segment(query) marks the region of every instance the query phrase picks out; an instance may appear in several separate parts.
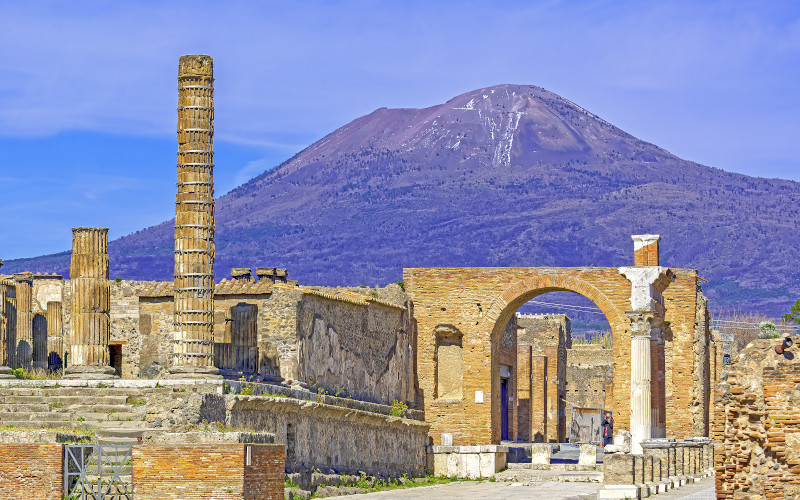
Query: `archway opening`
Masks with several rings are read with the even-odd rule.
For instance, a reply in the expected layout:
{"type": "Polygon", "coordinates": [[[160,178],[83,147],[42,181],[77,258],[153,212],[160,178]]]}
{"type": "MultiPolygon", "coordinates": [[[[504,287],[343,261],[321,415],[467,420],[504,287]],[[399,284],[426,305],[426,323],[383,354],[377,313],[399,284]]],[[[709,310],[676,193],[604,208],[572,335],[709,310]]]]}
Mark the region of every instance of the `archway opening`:
{"type": "Polygon", "coordinates": [[[613,366],[613,338],[609,321],[604,312],[590,299],[574,291],[545,291],[524,302],[508,320],[500,338],[498,372],[501,396],[499,414],[501,440],[522,442],[583,443],[603,444],[602,416],[606,410],[612,410],[613,366]]]}

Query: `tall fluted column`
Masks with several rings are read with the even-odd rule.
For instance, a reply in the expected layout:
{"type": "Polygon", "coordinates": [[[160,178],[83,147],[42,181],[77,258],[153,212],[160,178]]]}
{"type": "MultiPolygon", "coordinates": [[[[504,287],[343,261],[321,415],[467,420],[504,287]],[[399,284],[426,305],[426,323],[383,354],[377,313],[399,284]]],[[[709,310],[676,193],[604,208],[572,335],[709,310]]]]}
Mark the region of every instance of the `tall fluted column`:
{"type": "Polygon", "coordinates": [[[16,342],[14,352],[14,357],[12,364],[14,368],[21,368],[30,369],[32,365],[33,341],[32,285],[32,273],[20,273],[13,275],[16,282],[16,342]]]}
{"type": "Polygon", "coordinates": [[[628,313],[631,320],[631,416],[630,422],[631,428],[631,452],[635,454],[642,454],[643,450],[641,445],[642,441],[651,438],[651,345],[650,317],[645,313],[628,313]]]}
{"type": "Polygon", "coordinates": [[[47,317],[47,363],[50,369],[57,369],[63,365],[63,318],[62,303],[58,301],[49,301],[47,304],[46,319],[47,317]]]}
{"type": "Polygon", "coordinates": [[[71,311],[70,352],[63,378],[101,379],[114,378],[114,368],[109,366],[110,304],[109,261],[107,251],[107,228],[73,227],[73,245],[70,271],[72,304],[71,311]]]}
{"type": "Polygon", "coordinates": [[[214,365],[213,347],[214,237],[213,135],[213,60],[208,55],[187,55],[180,58],[179,65],[178,144],[177,164],[178,172],[175,230],[174,305],[174,324],[175,328],[171,374],[176,377],[204,377],[217,376],[219,371],[214,365]]]}
{"type": "MultiPolygon", "coordinates": [[[[9,353],[7,348],[8,338],[8,312],[9,306],[7,302],[7,291],[10,283],[6,280],[0,280],[0,379],[7,378],[12,378],[9,357],[9,353]]],[[[2,261],[0,261],[0,266],[2,265],[2,261]]]]}

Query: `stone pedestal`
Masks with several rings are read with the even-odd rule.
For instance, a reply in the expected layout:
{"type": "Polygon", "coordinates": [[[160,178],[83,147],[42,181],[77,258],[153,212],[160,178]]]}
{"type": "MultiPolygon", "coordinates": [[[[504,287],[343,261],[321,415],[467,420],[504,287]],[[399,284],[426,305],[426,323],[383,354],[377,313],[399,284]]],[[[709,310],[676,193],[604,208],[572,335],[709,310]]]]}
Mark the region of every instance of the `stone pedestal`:
{"type": "Polygon", "coordinates": [[[506,467],[506,455],[509,447],[498,445],[484,445],[482,446],[429,446],[429,453],[433,453],[434,474],[438,476],[442,475],[450,477],[454,476],[473,479],[493,477],[495,473],[506,467]]]}
{"type": "Polygon", "coordinates": [[[630,454],[622,453],[612,453],[604,455],[603,467],[604,483],[597,493],[597,499],[637,499],[641,498],[641,492],[640,487],[635,484],[635,456],[630,454]]]}
{"type": "Polygon", "coordinates": [[[591,466],[595,466],[597,462],[597,447],[593,444],[581,444],[579,448],[579,459],[578,464],[581,465],[591,466]]]}
{"type": "Polygon", "coordinates": [[[533,443],[531,446],[531,464],[550,464],[551,457],[553,446],[548,443],[533,443]]]}

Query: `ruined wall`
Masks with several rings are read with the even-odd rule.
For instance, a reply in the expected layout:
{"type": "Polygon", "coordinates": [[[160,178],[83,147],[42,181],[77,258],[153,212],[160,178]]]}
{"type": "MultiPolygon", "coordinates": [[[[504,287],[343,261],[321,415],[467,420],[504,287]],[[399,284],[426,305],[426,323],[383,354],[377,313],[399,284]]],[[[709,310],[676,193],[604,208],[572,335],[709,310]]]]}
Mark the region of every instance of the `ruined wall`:
{"type": "MultiPolygon", "coordinates": [[[[256,282],[238,282],[234,280],[218,283],[214,303],[215,310],[214,343],[231,343],[231,309],[242,303],[257,306],[257,337],[259,377],[274,380],[282,379],[291,384],[298,384],[331,394],[344,394],[356,399],[391,404],[396,399],[413,405],[415,394],[411,318],[407,302],[397,302],[405,296],[397,285],[361,293],[335,289],[301,288],[293,285],[256,282]]],[[[141,335],[139,376],[153,378],[166,376],[173,335],[172,317],[173,305],[169,284],[159,284],[144,291],[139,301],[138,329],[141,335]]]]}
{"type": "MultiPolygon", "coordinates": [[[[680,438],[709,435],[709,416],[711,395],[709,353],[711,334],[709,323],[710,318],[707,308],[707,299],[703,296],[699,277],[696,271],[684,269],[672,269],[677,278],[666,288],[663,294],[667,327],[664,338],[664,369],[665,385],[664,406],[666,407],[667,437],[680,438]]],[[[615,357],[615,366],[619,366],[620,360],[615,357]]],[[[616,353],[616,341],[614,347],[616,353]]]]}
{"type": "MultiPolygon", "coordinates": [[[[139,369],[138,376],[145,378],[159,378],[164,377],[168,374],[169,358],[172,351],[172,340],[174,336],[173,315],[174,304],[171,296],[154,296],[150,295],[141,297],[138,302],[139,306],[138,327],[140,334],[139,369]]],[[[268,295],[216,295],[214,301],[214,342],[219,343],[231,341],[225,337],[229,332],[230,309],[241,303],[254,304],[261,310],[268,302],[268,295]]]]}
{"type": "Polygon", "coordinates": [[[408,309],[380,303],[368,303],[346,302],[325,296],[305,293],[298,305],[297,323],[300,352],[299,378],[314,390],[322,390],[330,394],[344,394],[356,399],[392,405],[393,400],[413,401],[413,375],[411,371],[411,322],[408,309]]]}
{"type": "Polygon", "coordinates": [[[573,345],[572,349],[567,350],[566,377],[566,409],[568,416],[573,407],[590,408],[605,408],[606,400],[606,393],[613,381],[613,360],[612,351],[599,344],[585,344],[581,345],[573,345]]]}
{"type": "MultiPolygon", "coordinates": [[[[544,418],[532,421],[530,435],[538,439],[539,435],[547,442],[564,442],[566,437],[566,423],[568,416],[565,404],[567,377],[567,350],[571,343],[571,321],[566,315],[550,314],[520,314],[515,314],[517,325],[517,342],[520,346],[529,344],[531,356],[547,358],[535,360],[539,366],[545,369],[545,384],[543,388],[537,381],[532,381],[533,386],[539,389],[532,393],[531,406],[544,409],[544,418]],[[540,403],[534,399],[541,399],[540,403]]],[[[530,378],[536,376],[534,373],[521,373],[520,377],[530,378]]]]}
{"type": "MultiPolygon", "coordinates": [[[[150,391],[142,396],[146,401],[148,429],[178,432],[194,428],[203,423],[218,423],[228,429],[242,429],[253,432],[274,434],[276,443],[286,445],[286,466],[288,471],[297,472],[315,469],[326,472],[382,474],[397,477],[407,474],[413,477],[425,472],[425,447],[429,425],[423,421],[397,417],[355,408],[359,406],[368,407],[377,405],[353,402],[353,407],[338,406],[321,402],[266,395],[250,396],[223,394],[222,387],[217,385],[218,392],[209,384],[205,386],[197,386],[197,391],[150,391]]],[[[320,396],[318,400],[325,400],[327,396],[320,396]]],[[[384,412],[390,408],[383,406],[384,412]]]]}
{"type": "MultiPolygon", "coordinates": [[[[800,357],[795,346],[782,355],[776,354],[774,347],[781,343],[783,339],[763,339],[749,344],[731,364],[716,391],[714,406],[713,439],[715,448],[716,491],[718,499],[793,498],[800,496],[800,425],[800,357]]],[[[793,337],[796,346],[800,337],[793,337]]]]}

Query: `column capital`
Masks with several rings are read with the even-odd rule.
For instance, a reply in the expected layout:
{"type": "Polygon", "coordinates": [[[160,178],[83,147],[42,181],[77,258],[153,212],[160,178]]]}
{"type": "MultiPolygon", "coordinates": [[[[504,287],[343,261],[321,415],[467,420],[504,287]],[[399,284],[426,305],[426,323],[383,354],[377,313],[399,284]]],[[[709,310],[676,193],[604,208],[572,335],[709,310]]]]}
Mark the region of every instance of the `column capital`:
{"type": "Polygon", "coordinates": [[[675,278],[674,273],[668,268],[660,266],[650,266],[646,267],[622,267],[618,268],[619,273],[631,282],[631,295],[630,300],[632,311],[658,311],[663,313],[663,300],[662,293],[666,288],[675,278]]]}

